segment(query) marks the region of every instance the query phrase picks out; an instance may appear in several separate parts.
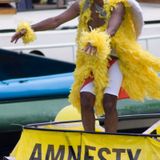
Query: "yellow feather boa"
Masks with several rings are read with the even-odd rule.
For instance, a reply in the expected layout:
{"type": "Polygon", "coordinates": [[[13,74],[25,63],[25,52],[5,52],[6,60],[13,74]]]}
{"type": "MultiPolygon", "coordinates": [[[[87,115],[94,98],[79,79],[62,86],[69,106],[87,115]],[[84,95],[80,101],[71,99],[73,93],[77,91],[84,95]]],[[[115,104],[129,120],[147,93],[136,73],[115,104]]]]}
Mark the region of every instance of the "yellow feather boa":
{"type": "MultiPolygon", "coordinates": [[[[88,41],[91,45],[92,43],[92,46],[96,46],[97,50],[97,55],[95,56],[101,60],[105,60],[107,59],[110,52],[110,38],[108,34],[100,31],[96,29],[95,31],[95,29],[90,32],[83,31],[81,34],[80,43],[79,47],[81,51],[82,52],[83,52],[83,55],[86,55],[83,51],[83,50],[87,45],[88,41]]],[[[89,56],[89,58],[93,58],[93,56],[89,56]]]]}
{"type": "MultiPolygon", "coordinates": [[[[160,69],[160,60],[141,48],[141,47],[136,41],[136,34],[132,19],[131,13],[131,9],[127,1],[128,0],[109,0],[108,3],[104,0],[104,8],[107,14],[106,23],[105,25],[99,28],[101,37],[104,41],[104,36],[106,35],[105,31],[107,27],[108,21],[110,17],[112,9],[116,6],[117,3],[122,2],[125,6],[125,16],[122,24],[116,34],[111,40],[111,46],[115,49],[119,59],[119,63],[123,76],[123,87],[131,98],[135,100],[144,100],[144,98],[149,98],[160,99],[160,79],[157,73],[160,69]]],[[[109,42],[108,38],[106,36],[107,43],[96,38],[98,31],[94,30],[96,34],[92,37],[91,33],[82,32],[85,31],[89,31],[87,25],[90,18],[91,11],[88,7],[83,13],[82,10],[86,0],[82,0],[80,5],[81,11],[78,30],[77,37],[77,45],[78,43],[76,68],[74,74],[75,79],[69,98],[70,102],[80,111],[80,90],[82,85],[84,81],[90,74],[92,72],[94,77],[94,81],[96,97],[95,109],[96,115],[100,115],[104,114],[102,105],[103,93],[104,88],[108,85],[108,77],[106,76],[109,54],[110,50],[108,46],[109,42]],[[92,43],[100,49],[99,53],[101,58],[86,55],[82,50],[88,41],[92,43]]]]}
{"type": "Polygon", "coordinates": [[[93,30],[90,32],[83,32],[80,41],[79,49],[78,50],[77,61],[76,65],[77,65],[76,69],[74,73],[75,81],[72,88],[72,93],[70,96],[70,102],[74,102],[74,106],[78,106],[80,109],[80,90],[84,80],[91,76],[91,72],[94,77],[94,82],[95,88],[94,88],[96,96],[96,105],[99,110],[98,112],[103,112],[102,108],[101,107],[101,101],[103,97],[103,91],[107,85],[108,83],[107,70],[108,60],[110,52],[110,37],[106,34],[97,30],[93,30]],[[87,55],[83,50],[87,44],[89,41],[92,45],[97,47],[97,56],[95,56],[87,55]]]}
{"type": "Polygon", "coordinates": [[[36,39],[36,37],[35,33],[30,26],[29,23],[25,22],[21,22],[18,26],[16,30],[18,32],[22,30],[23,29],[27,30],[26,31],[25,35],[22,37],[23,43],[26,44],[32,42],[36,39]]]}

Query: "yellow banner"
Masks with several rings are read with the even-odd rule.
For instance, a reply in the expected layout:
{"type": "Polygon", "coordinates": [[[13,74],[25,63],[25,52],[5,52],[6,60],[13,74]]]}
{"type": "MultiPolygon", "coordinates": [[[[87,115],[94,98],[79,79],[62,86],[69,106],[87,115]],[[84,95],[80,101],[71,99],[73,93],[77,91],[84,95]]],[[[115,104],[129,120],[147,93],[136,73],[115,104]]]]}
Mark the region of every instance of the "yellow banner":
{"type": "Polygon", "coordinates": [[[116,135],[111,135],[107,134],[99,133],[92,134],[92,133],[61,131],[32,130],[28,129],[24,129],[24,130],[18,144],[17,145],[11,155],[13,157],[17,160],[160,160],[160,142],[154,138],[143,136],[116,135]]]}

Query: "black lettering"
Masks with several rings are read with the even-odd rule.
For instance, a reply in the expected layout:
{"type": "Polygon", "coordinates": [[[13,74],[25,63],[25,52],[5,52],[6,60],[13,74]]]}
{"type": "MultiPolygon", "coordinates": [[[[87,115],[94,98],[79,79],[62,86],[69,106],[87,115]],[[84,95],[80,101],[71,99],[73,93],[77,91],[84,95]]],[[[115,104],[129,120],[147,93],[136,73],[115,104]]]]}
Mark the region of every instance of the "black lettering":
{"type": "Polygon", "coordinates": [[[46,156],[45,160],[50,160],[48,159],[55,160],[63,160],[64,158],[65,150],[65,146],[64,145],[60,145],[57,153],[55,157],[54,153],[55,155],[54,150],[54,145],[48,145],[46,156]]]}
{"type": "Polygon", "coordinates": [[[85,151],[84,160],[94,160],[94,157],[93,156],[89,156],[89,150],[96,150],[96,147],[86,145],[85,147],[85,151]]]}
{"type": "Polygon", "coordinates": [[[111,151],[116,152],[116,160],[121,160],[121,154],[124,153],[125,153],[125,149],[114,149],[111,151]]]}
{"type": "Polygon", "coordinates": [[[81,146],[78,146],[78,149],[77,158],[75,152],[72,146],[69,146],[69,150],[68,159],[66,160],[72,160],[73,157],[73,160],[80,160],[81,158],[81,146]]]}
{"type": "Polygon", "coordinates": [[[42,151],[41,144],[35,144],[34,148],[33,149],[32,153],[29,159],[30,160],[42,160],[42,151]],[[36,155],[37,155],[37,156],[36,157],[36,155]]]}
{"type": "Polygon", "coordinates": [[[127,149],[128,157],[129,155],[130,160],[138,160],[140,153],[141,153],[141,149],[137,149],[136,152],[135,156],[133,158],[132,150],[131,149],[127,149]]]}
{"type": "Polygon", "coordinates": [[[105,152],[107,154],[111,154],[110,150],[107,148],[101,148],[100,150],[99,148],[98,155],[99,159],[102,160],[108,160],[103,156],[103,152],[105,152]]]}

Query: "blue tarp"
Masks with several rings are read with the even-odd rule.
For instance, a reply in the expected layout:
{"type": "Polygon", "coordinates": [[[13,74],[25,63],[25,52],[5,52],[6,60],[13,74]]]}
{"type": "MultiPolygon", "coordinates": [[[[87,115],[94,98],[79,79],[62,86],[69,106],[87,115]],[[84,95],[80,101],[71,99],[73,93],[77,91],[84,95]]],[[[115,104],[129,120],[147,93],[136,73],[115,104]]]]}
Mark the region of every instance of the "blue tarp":
{"type": "Polygon", "coordinates": [[[11,80],[0,81],[0,100],[5,100],[21,98],[25,98],[42,96],[59,95],[65,95],[69,93],[71,86],[73,82],[73,77],[72,73],[66,73],[64,74],[60,74],[44,76],[29,78],[9,79],[11,80]]]}
{"type": "Polygon", "coordinates": [[[75,67],[75,64],[47,58],[42,56],[27,54],[14,52],[7,50],[0,49],[0,101],[11,100],[15,100],[13,99],[19,100],[25,98],[32,98],[46,96],[55,96],[68,95],[72,84],[73,82],[73,78],[72,73],[75,67]]]}

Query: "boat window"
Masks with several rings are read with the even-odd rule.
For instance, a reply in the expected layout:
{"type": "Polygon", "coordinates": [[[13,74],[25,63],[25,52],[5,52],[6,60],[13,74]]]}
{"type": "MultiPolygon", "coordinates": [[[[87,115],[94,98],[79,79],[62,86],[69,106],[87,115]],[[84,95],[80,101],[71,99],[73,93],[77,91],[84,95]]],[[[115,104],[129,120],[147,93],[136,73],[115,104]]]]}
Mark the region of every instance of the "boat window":
{"type": "Polygon", "coordinates": [[[0,3],[0,14],[15,14],[16,12],[16,2],[17,4],[18,0],[1,0],[0,3]]]}
{"type": "Polygon", "coordinates": [[[34,10],[53,9],[62,9],[67,7],[67,5],[73,1],[75,0],[21,0],[15,5],[17,6],[17,10],[19,11],[34,10]]]}

